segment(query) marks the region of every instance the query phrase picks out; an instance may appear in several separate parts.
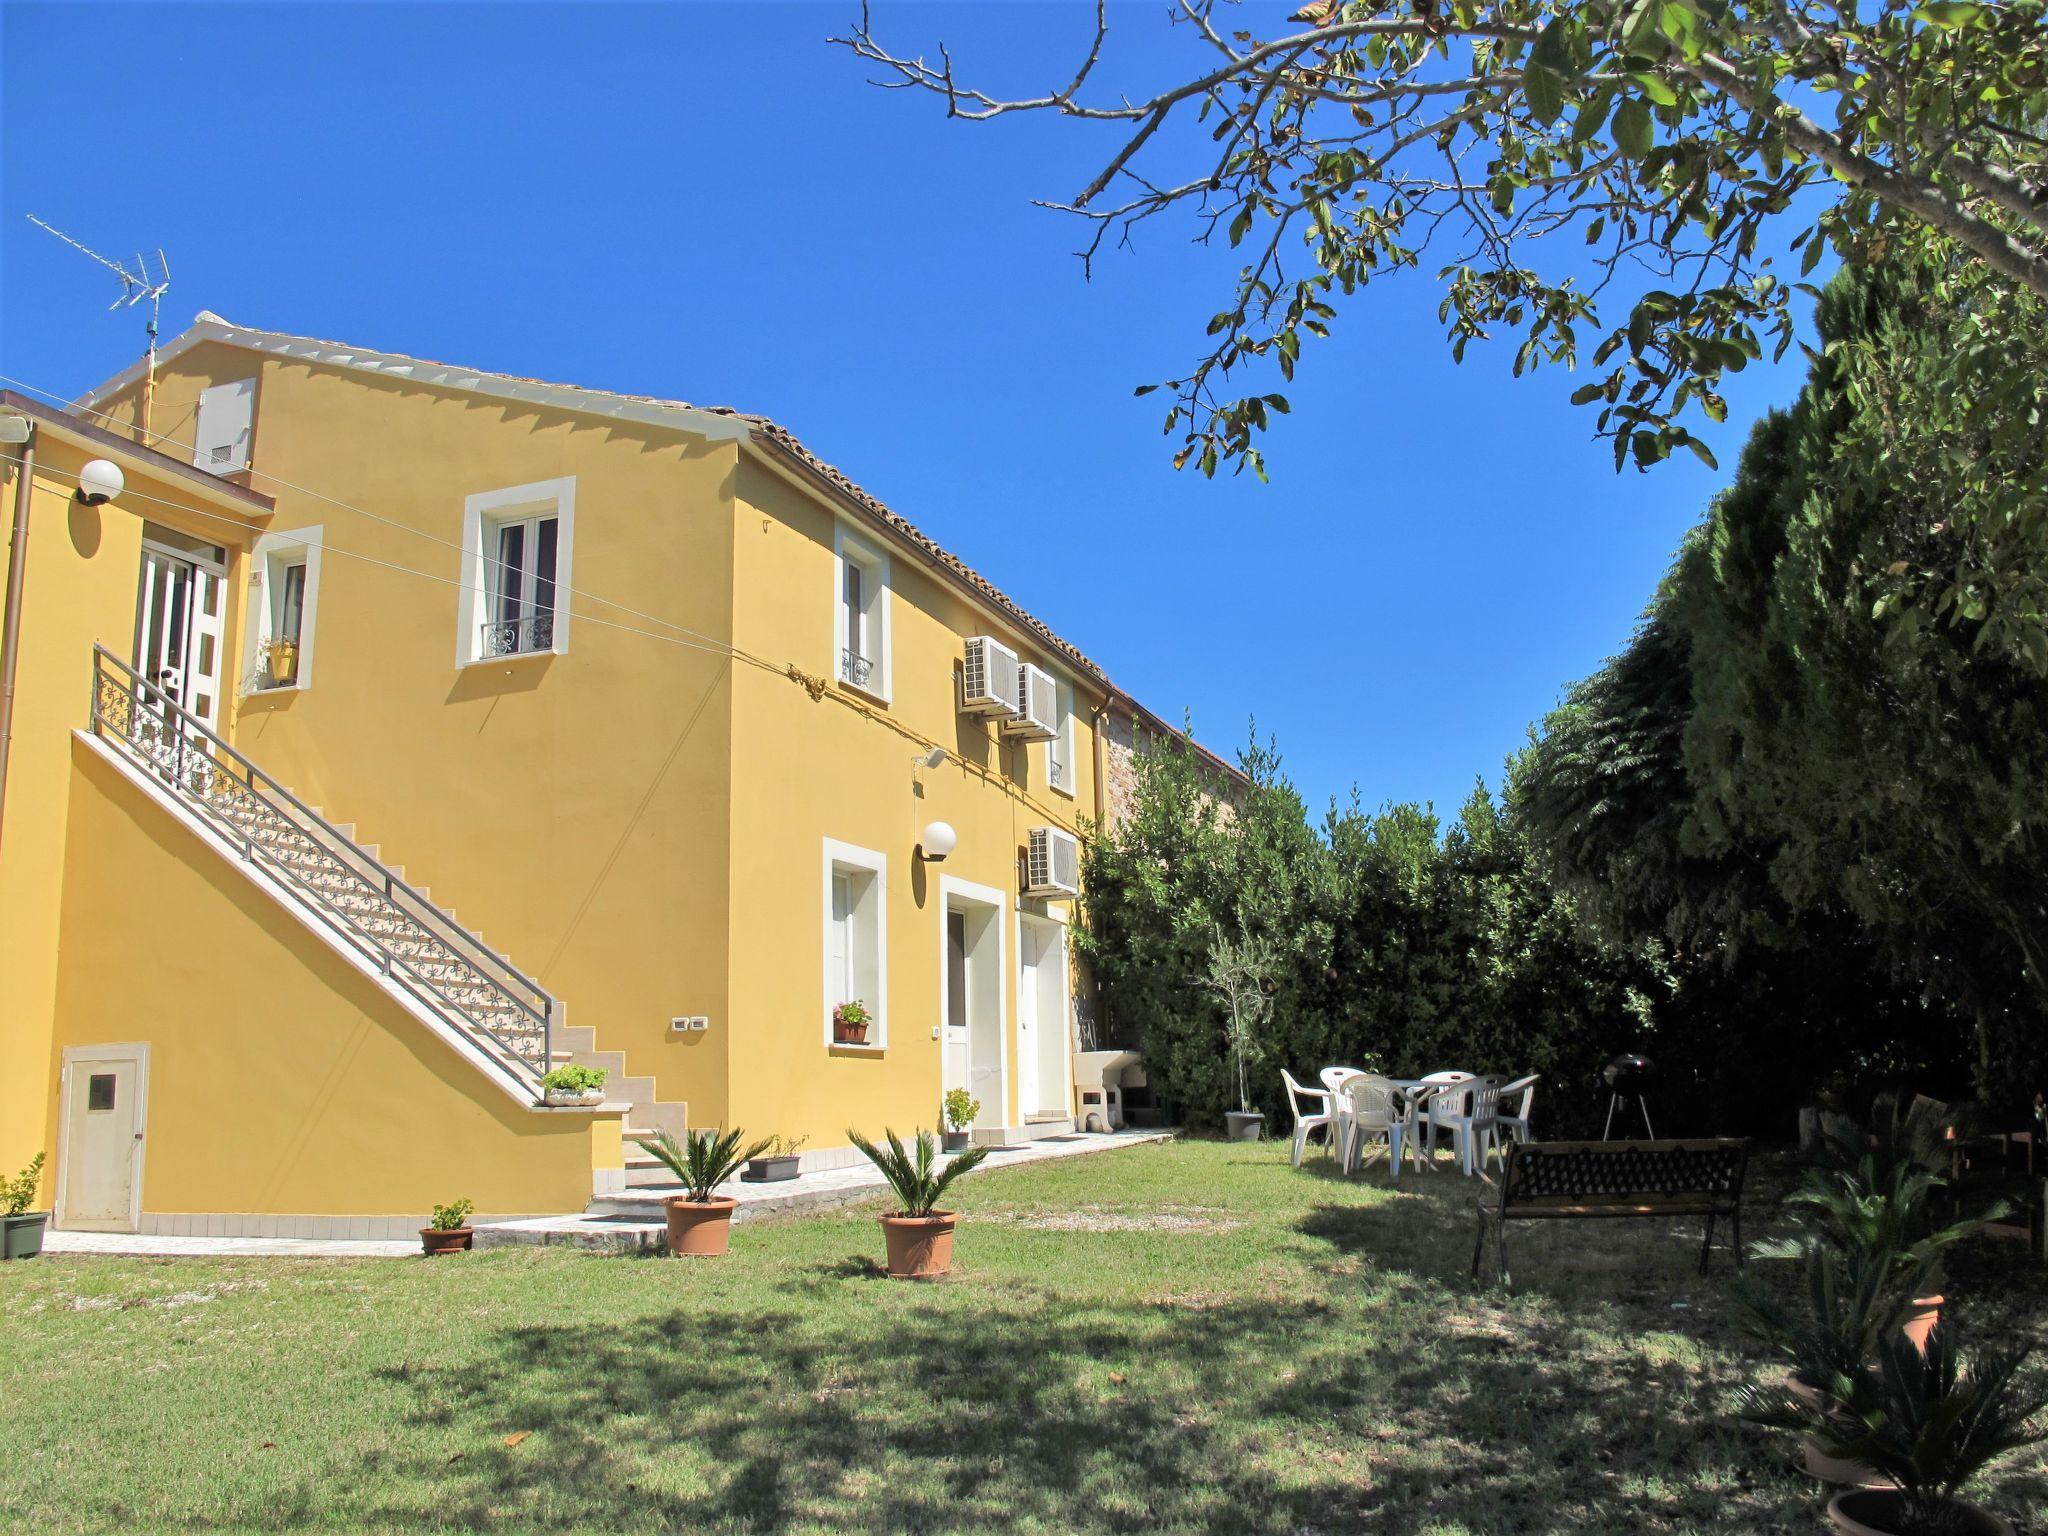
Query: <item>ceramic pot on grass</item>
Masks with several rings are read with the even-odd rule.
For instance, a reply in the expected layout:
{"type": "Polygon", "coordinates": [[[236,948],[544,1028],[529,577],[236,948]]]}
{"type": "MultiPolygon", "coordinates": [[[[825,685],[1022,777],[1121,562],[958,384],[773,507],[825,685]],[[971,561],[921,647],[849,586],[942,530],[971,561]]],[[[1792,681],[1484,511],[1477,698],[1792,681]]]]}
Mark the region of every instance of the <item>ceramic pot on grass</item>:
{"type": "MultiPolygon", "coordinates": [[[[1903,1495],[1892,1489],[1851,1489],[1835,1495],[1826,1509],[1834,1529],[1842,1536],[1911,1536],[1905,1522],[1903,1495]]],[[[1944,1529],[1954,1536],[2016,1536],[2011,1523],[1974,1505],[1954,1503],[1955,1522],[1944,1529]]]]}
{"type": "Polygon", "coordinates": [[[0,1260],[11,1260],[35,1257],[41,1253],[44,1232],[48,1218],[48,1212],[24,1212],[0,1217],[0,1260]]]}
{"type": "Polygon", "coordinates": [[[942,1151],[949,1153],[957,1153],[963,1151],[971,1144],[971,1130],[945,1130],[941,1136],[942,1151]]]}
{"type": "Polygon", "coordinates": [[[420,1231],[423,1253],[429,1257],[467,1251],[473,1247],[473,1229],[467,1225],[453,1228],[424,1227],[420,1231]]]}
{"type": "Polygon", "coordinates": [[[1226,1133],[1229,1140],[1236,1142],[1256,1142],[1263,1138],[1264,1113],[1232,1111],[1226,1113],[1226,1133]]]}
{"type": "Polygon", "coordinates": [[[663,1202],[669,1253],[678,1256],[701,1257],[724,1256],[728,1251],[732,1215],[739,1202],[733,1197],[714,1196],[702,1201],[672,1196],[663,1202]]]}
{"type": "MultiPolygon", "coordinates": [[[[1807,1474],[1817,1480],[1840,1488],[1890,1490],[1895,1486],[1890,1480],[1865,1463],[1833,1455],[1824,1449],[1812,1434],[1801,1436],[1802,1465],[1807,1474]]],[[[1789,1394],[1810,1407],[1818,1408],[1821,1402],[1820,1391],[1794,1377],[1785,1384],[1789,1394]]]]}
{"type": "Polygon", "coordinates": [[[945,1275],[950,1269],[957,1216],[954,1212],[934,1211],[925,1216],[886,1215],[879,1218],[884,1232],[887,1255],[887,1271],[891,1278],[926,1279],[945,1275]]]}
{"type": "Polygon", "coordinates": [[[1939,1320],[1945,1296],[1937,1294],[1932,1296],[1915,1297],[1901,1319],[1900,1331],[1923,1358],[1927,1351],[1929,1339],[1939,1320]]]}

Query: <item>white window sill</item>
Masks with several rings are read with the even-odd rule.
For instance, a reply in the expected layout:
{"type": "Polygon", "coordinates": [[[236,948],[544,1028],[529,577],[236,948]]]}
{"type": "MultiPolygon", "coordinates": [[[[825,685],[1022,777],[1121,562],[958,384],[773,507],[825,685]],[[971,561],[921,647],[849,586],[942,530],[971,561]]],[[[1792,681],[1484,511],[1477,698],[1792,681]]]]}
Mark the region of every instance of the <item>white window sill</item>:
{"type": "Polygon", "coordinates": [[[287,684],[252,685],[243,690],[243,697],[253,697],[294,694],[301,691],[305,691],[308,685],[302,683],[295,682],[287,684]]]}
{"type": "Polygon", "coordinates": [[[835,680],[839,688],[886,708],[890,706],[892,700],[888,694],[870,686],[852,682],[843,676],[839,676],[835,680]]]}
{"type": "Polygon", "coordinates": [[[1054,792],[1070,800],[1077,798],[1075,789],[1059,782],[1055,782],[1048,780],[1048,787],[1054,792]]]}
{"type": "Polygon", "coordinates": [[[827,1041],[828,1051],[832,1053],[845,1053],[869,1055],[878,1055],[884,1053],[887,1048],[886,1042],[861,1044],[846,1042],[827,1041]]]}
{"type": "Polygon", "coordinates": [[[488,667],[517,665],[556,658],[566,653],[551,649],[513,652],[495,656],[472,658],[459,663],[459,670],[488,667]]]}

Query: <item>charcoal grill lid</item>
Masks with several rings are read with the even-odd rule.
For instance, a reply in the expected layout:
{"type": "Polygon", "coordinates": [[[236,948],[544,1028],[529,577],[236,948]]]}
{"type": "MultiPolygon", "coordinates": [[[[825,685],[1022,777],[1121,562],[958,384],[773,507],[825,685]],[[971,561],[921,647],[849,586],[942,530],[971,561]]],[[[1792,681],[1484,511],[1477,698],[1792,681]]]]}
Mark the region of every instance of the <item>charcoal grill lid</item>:
{"type": "Polygon", "coordinates": [[[1638,1054],[1626,1053],[1617,1055],[1610,1059],[1603,1070],[1603,1074],[1610,1087],[1618,1090],[1643,1081],[1654,1075],[1654,1065],[1649,1059],[1638,1054]]]}

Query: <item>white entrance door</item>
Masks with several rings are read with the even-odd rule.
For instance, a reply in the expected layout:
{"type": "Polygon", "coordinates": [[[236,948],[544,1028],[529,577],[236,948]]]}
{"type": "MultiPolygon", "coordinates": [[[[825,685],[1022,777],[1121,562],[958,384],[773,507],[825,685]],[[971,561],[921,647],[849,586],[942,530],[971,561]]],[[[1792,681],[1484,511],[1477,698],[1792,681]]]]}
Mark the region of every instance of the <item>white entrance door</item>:
{"type": "Polygon", "coordinates": [[[212,729],[218,729],[225,618],[225,568],[218,560],[207,558],[208,547],[180,538],[180,548],[146,534],[143,549],[134,665],[141,676],[212,729]]]}
{"type": "Polygon", "coordinates": [[[135,1232],[138,1223],[147,1084],[147,1048],[144,1044],[66,1049],[62,1089],[64,1105],[60,1151],[58,1206],[59,1226],[72,1229],[135,1232]]]}
{"type": "Polygon", "coordinates": [[[1007,1124],[1005,1026],[1006,993],[1003,892],[942,876],[942,910],[944,1040],[942,1088],[964,1088],[981,1104],[974,1128],[995,1129],[1007,1124]]]}
{"type": "Polygon", "coordinates": [[[1067,998],[1064,929],[1056,922],[1020,915],[1018,1023],[1017,1050],[1020,1112],[1027,1114],[1069,1113],[1072,1107],[1067,1101],[1067,998]]]}

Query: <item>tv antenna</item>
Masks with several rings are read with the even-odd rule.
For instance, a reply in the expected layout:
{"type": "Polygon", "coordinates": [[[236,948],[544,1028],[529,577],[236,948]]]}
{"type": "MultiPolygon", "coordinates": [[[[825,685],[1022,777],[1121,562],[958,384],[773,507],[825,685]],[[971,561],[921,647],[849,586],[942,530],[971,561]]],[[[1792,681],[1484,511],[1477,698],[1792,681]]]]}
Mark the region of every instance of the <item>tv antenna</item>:
{"type": "Polygon", "coordinates": [[[114,273],[120,282],[122,289],[108,309],[131,308],[146,301],[151,305],[147,328],[146,369],[140,426],[145,446],[149,437],[161,300],[169,286],[170,274],[167,258],[161,247],[155,252],[159,276],[153,279],[146,258],[138,252],[132,269],[121,263],[108,259],[76,239],[32,214],[27,214],[29,221],[114,273]]]}

